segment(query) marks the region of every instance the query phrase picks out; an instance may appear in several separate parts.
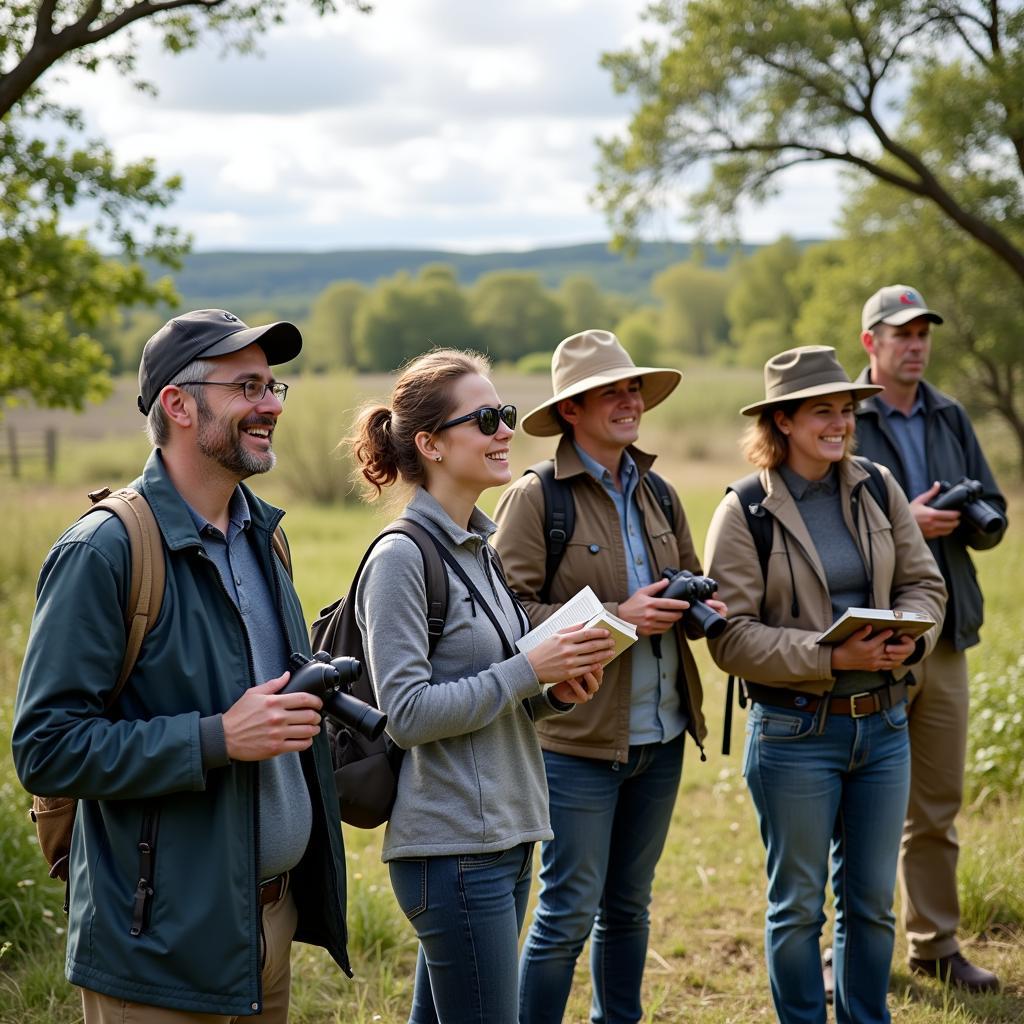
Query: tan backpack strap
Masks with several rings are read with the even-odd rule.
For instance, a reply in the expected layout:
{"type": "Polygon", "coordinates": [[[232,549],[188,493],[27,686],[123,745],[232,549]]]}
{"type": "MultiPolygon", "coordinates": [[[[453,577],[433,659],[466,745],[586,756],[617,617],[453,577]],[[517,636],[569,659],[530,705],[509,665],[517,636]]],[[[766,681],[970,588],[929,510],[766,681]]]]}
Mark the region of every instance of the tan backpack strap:
{"type": "Polygon", "coordinates": [[[126,649],[116,684],[106,702],[108,708],[116,700],[136,663],[145,637],[158,618],[165,588],[166,568],[162,536],[149,504],[139,492],[131,488],[123,488],[113,493],[99,491],[89,495],[95,503],[89,512],[104,509],[116,515],[125,526],[130,544],[131,576],[128,601],[124,611],[127,636],[126,649]]]}
{"type": "Polygon", "coordinates": [[[275,530],[272,536],[272,546],[274,551],[282,563],[290,578],[293,576],[290,552],[285,536],[281,527],[279,525],[275,530]]]}

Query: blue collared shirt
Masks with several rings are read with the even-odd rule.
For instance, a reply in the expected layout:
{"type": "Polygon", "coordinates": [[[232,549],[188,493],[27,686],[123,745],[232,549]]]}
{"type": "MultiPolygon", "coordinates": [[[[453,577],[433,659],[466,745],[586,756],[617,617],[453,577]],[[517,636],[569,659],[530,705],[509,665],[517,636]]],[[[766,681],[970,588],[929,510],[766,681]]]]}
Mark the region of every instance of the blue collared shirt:
{"type": "MultiPolygon", "coordinates": [[[[238,609],[248,636],[255,678],[260,683],[281,675],[288,666],[287,644],[270,585],[263,573],[253,545],[250,513],[243,491],[236,487],[229,505],[229,523],[226,535],[189,506],[189,510],[207,554],[217,567],[227,593],[238,609]]],[[[312,808],[298,753],[286,753],[259,762],[259,860],[261,879],[270,878],[295,866],[305,851],[311,831],[312,808]]]]}
{"type": "Polygon", "coordinates": [[[926,418],[923,396],[918,388],[917,397],[908,415],[879,398],[877,400],[896,443],[906,470],[906,476],[909,492],[906,496],[911,500],[929,489],[933,481],[928,472],[926,438],[926,418]]]}
{"type": "MultiPolygon", "coordinates": [[[[641,637],[632,648],[632,678],[629,739],[631,744],[668,742],[682,733],[688,723],[675,683],[680,669],[678,648],[671,631],[663,635],[660,658],[656,657],[650,637],[641,637]]],[[[623,452],[619,469],[621,490],[617,488],[610,472],[575,444],[573,444],[587,472],[600,483],[613,502],[619,517],[623,549],[627,567],[630,595],[655,581],[655,571],[645,543],[644,522],[634,494],[641,481],[636,464],[627,451],[623,452]]]]}

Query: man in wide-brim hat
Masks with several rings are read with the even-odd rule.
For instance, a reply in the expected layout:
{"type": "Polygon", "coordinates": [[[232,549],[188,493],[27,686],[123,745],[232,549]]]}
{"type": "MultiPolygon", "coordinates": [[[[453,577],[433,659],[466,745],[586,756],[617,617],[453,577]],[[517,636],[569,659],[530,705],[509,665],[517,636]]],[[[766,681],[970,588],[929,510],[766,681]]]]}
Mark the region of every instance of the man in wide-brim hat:
{"type": "Polygon", "coordinates": [[[658,597],[668,582],[661,575],[667,567],[701,573],[686,518],[674,488],[650,470],[655,458],[635,447],[643,414],[671,395],[683,376],[677,369],[637,367],[613,333],[591,329],[562,340],[552,358],[552,396],[524,417],[523,430],[536,436],[561,436],[554,459],[537,465],[507,490],[498,505],[496,543],[510,584],[537,625],[587,585],[608,609],[638,627],[639,641],[605,667],[603,684],[591,703],[537,724],[545,759],[554,839],[543,844],[539,905],[523,951],[520,970],[520,1017],[532,1023],[562,1020],[577,957],[591,932],[595,970],[592,1020],[640,1020],[640,990],[648,938],[648,909],[654,872],[667,832],[681,775],[685,732],[700,745],[705,735],[700,679],[681,624],[687,603],[658,597]]]}

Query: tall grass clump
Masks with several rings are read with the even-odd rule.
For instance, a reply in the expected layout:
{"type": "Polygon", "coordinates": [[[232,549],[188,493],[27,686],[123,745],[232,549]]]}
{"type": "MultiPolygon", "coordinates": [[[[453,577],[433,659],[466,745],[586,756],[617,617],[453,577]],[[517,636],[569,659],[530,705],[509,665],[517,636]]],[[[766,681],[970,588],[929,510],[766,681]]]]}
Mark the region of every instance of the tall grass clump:
{"type": "Polygon", "coordinates": [[[1024,655],[1000,671],[982,671],[975,674],[971,682],[972,696],[972,710],[970,724],[970,741],[967,768],[968,781],[973,790],[993,789],[1004,792],[1024,793],[1024,704],[1021,689],[1024,684],[1024,655]]]}
{"type": "Polygon", "coordinates": [[[360,397],[357,381],[352,375],[333,374],[328,376],[304,376],[295,381],[289,393],[286,407],[274,435],[274,446],[278,459],[274,474],[276,481],[286,488],[289,498],[325,505],[341,504],[359,499],[351,479],[353,465],[348,451],[337,448],[338,442],[348,431],[360,397]]]}

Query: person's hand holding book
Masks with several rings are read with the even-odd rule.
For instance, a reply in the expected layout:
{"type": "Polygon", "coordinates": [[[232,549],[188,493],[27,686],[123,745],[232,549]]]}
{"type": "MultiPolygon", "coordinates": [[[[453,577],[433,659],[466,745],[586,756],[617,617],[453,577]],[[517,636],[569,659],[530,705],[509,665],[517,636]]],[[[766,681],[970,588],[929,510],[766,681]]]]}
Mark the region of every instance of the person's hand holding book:
{"type": "Polygon", "coordinates": [[[580,679],[588,673],[594,674],[600,671],[603,665],[614,653],[615,645],[609,630],[602,628],[582,628],[578,625],[560,631],[544,640],[528,651],[526,655],[540,683],[559,683],[572,679],[580,679]]]}
{"type": "Polygon", "coordinates": [[[550,687],[549,693],[556,699],[563,703],[570,704],[584,703],[590,700],[599,688],[603,679],[603,666],[595,672],[587,672],[581,677],[567,679],[550,687]]]}

